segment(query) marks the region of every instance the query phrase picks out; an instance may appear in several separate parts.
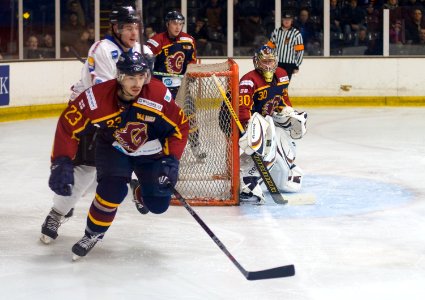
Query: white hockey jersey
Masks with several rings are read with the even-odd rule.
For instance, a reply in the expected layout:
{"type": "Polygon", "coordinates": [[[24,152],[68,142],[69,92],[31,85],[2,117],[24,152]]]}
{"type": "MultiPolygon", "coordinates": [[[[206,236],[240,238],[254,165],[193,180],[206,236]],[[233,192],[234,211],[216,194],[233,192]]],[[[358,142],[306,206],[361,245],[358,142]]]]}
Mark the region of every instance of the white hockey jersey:
{"type": "MultiPolygon", "coordinates": [[[[115,41],[112,36],[108,36],[103,39],[94,43],[89,50],[87,59],[81,71],[81,79],[71,87],[72,93],[69,100],[74,100],[80,93],[92,86],[101,82],[116,78],[117,74],[116,63],[123,50],[115,41]]],[[[151,54],[153,53],[147,46],[143,46],[144,53],[151,54]]],[[[135,51],[140,52],[140,44],[136,43],[135,47],[130,51],[135,51]]]]}

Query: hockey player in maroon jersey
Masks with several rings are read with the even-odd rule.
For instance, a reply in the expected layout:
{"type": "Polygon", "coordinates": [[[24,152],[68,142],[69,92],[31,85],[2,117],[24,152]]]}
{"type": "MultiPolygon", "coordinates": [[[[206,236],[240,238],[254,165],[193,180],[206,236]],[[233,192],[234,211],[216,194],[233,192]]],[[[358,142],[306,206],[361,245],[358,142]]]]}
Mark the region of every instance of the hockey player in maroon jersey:
{"type": "Polygon", "coordinates": [[[98,135],[96,147],[96,167],[98,184],[95,197],[89,210],[85,234],[73,247],[74,259],[85,256],[104,235],[113,221],[118,207],[127,194],[127,186],[134,171],[141,186],[141,202],[153,213],[160,214],[168,210],[171,194],[167,184],[176,185],[180,158],[186,145],[189,128],[187,118],[174,101],[169,90],[158,80],[152,77],[148,61],[138,52],[122,54],[117,63],[118,78],[101,83],[88,89],[69,104],[60,117],[57,126],[51,159],[52,163],[49,187],[58,194],[67,194],[73,183],[73,169],[72,160],[78,148],[78,141],[88,126],[98,127],[98,135]]]}
{"type": "Polygon", "coordinates": [[[185,74],[188,64],[192,63],[196,63],[196,48],[194,38],[188,34],[182,31],[185,21],[184,15],[177,11],[171,11],[166,14],[164,19],[167,29],[166,31],[155,35],[147,41],[146,45],[150,48],[156,58],[155,57],[154,76],[162,81],[170,90],[175,98],[181,83],[181,77],[175,76],[172,75],[181,75],[185,74]]]}
{"type": "Polygon", "coordinates": [[[298,192],[301,188],[303,171],[295,163],[295,144],[293,139],[299,139],[305,134],[307,114],[303,112],[298,113],[292,107],[288,94],[289,78],[285,70],[277,66],[277,58],[273,49],[263,45],[255,54],[253,60],[255,69],[242,76],[239,86],[239,117],[242,123],[246,128],[246,133],[240,138],[239,145],[243,152],[240,157],[241,181],[241,201],[248,201],[253,200],[261,203],[265,200],[260,184],[260,175],[253,162],[250,155],[256,152],[262,156],[276,184],[281,192],[298,192]],[[255,141],[253,137],[262,137],[255,141]]]}
{"type": "MultiPolygon", "coordinates": [[[[196,63],[196,47],[194,38],[188,34],[182,31],[185,21],[184,16],[179,12],[174,10],[167,13],[164,19],[167,29],[165,32],[159,33],[150,38],[146,44],[150,49],[155,57],[154,72],[154,76],[163,82],[171,92],[175,99],[181,84],[182,79],[181,77],[186,71],[188,63],[196,63]]],[[[190,96],[185,99],[187,104],[185,112],[190,124],[189,145],[194,156],[201,161],[206,158],[206,153],[201,150],[199,131],[196,119],[196,112],[194,109],[193,100],[190,96]]],[[[140,193],[138,184],[136,180],[132,180],[130,184],[133,192],[133,199],[139,212],[145,214],[149,212],[143,206],[139,204],[140,193]]]]}
{"type": "MultiPolygon", "coordinates": [[[[109,20],[112,34],[93,44],[89,51],[87,60],[82,69],[80,80],[72,86],[72,93],[70,97],[71,101],[88,88],[94,85],[104,81],[116,78],[116,64],[122,52],[126,52],[141,51],[140,44],[136,42],[139,35],[139,29],[142,25],[140,18],[135,9],[130,6],[119,6],[112,9],[109,20]]],[[[53,198],[53,204],[41,227],[41,234],[40,239],[43,243],[48,244],[57,238],[60,226],[72,216],[75,205],[82,197],[96,180],[96,172],[94,164],[95,142],[95,131],[93,128],[93,133],[82,136],[79,143],[79,149],[77,154],[73,161],[74,167],[74,178],[75,180],[73,188],[68,195],[61,195],[55,194],[53,198]]],[[[151,51],[145,46],[143,46],[143,52],[147,55],[152,55],[151,51]]],[[[137,208],[141,205],[135,203],[137,208]]]]}

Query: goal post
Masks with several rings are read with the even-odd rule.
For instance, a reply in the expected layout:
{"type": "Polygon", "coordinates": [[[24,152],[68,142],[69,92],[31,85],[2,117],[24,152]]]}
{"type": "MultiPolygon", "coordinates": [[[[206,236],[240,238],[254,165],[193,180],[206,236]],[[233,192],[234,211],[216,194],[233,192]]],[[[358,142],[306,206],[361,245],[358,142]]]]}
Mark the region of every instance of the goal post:
{"type": "MultiPolygon", "coordinates": [[[[236,111],[238,111],[239,81],[239,68],[235,61],[230,58],[221,63],[209,64],[189,64],[175,100],[184,111],[190,126],[189,140],[180,161],[179,178],[176,188],[191,205],[222,206],[239,204],[239,131],[229,112],[225,107],[220,93],[212,78],[213,74],[218,78],[222,86],[226,89],[226,93],[236,111]]],[[[178,205],[179,201],[173,198],[172,205],[178,205]]]]}

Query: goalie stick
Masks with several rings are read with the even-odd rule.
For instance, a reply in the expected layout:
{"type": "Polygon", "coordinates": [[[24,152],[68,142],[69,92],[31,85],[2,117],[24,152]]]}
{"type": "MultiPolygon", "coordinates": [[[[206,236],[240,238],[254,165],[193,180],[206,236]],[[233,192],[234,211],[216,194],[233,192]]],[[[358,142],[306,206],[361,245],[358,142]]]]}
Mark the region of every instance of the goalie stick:
{"type": "Polygon", "coordinates": [[[278,278],[294,276],[295,274],[295,269],[294,265],[289,265],[258,271],[248,271],[240,265],[240,264],[227,249],[225,246],[211,230],[198,215],[181,195],[177,190],[168,183],[169,187],[173,193],[181,203],[210,237],[232,262],[244,276],[248,280],[258,280],[278,278]]]}
{"type": "MultiPolygon", "coordinates": [[[[285,200],[277,187],[269,171],[265,165],[263,160],[261,156],[254,152],[251,156],[260,174],[263,181],[271,195],[274,202],[278,204],[287,204],[289,201],[285,200]]],[[[245,131],[237,115],[232,106],[230,101],[227,97],[225,92],[222,87],[218,79],[214,73],[212,77],[224,101],[232,116],[240,131],[244,135],[245,131]]]]}

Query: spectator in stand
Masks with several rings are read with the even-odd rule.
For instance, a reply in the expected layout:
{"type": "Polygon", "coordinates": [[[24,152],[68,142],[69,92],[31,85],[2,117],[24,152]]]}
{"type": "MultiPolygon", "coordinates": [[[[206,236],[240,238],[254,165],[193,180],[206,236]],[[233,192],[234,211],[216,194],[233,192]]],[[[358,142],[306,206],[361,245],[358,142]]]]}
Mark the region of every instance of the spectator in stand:
{"type": "Polygon", "coordinates": [[[3,57],[0,52],[0,60],[3,60],[3,57]]]}
{"type": "Polygon", "coordinates": [[[424,28],[420,30],[420,39],[419,44],[421,45],[425,45],[425,28],[424,28]]]}
{"type": "Polygon", "coordinates": [[[341,9],[340,4],[338,0],[330,0],[330,27],[331,33],[339,34],[342,33],[341,24],[341,9]]]}
{"type": "Polygon", "coordinates": [[[390,32],[389,35],[390,43],[393,44],[403,44],[404,42],[402,31],[402,24],[401,20],[396,20],[395,22],[391,24],[390,32]]]}
{"type": "Polygon", "coordinates": [[[419,8],[414,8],[411,12],[411,18],[407,20],[406,19],[405,27],[406,39],[406,43],[411,44],[419,44],[420,42],[420,35],[421,29],[425,28],[425,23],[422,17],[422,12],[419,8]]]}
{"type": "Polygon", "coordinates": [[[206,20],[202,18],[198,18],[195,25],[195,29],[192,35],[195,40],[197,47],[197,54],[200,55],[207,55],[207,47],[209,38],[206,20]]]}
{"type": "Polygon", "coordinates": [[[365,20],[366,22],[366,12],[362,8],[357,6],[357,0],[350,0],[348,4],[343,8],[342,13],[343,30],[345,35],[346,43],[351,44],[354,38],[357,34],[360,29],[366,29],[365,20]]]}
{"type": "Polygon", "coordinates": [[[68,22],[64,25],[62,30],[61,33],[61,57],[75,57],[69,51],[70,47],[80,38],[81,32],[85,29],[79,23],[79,18],[77,14],[75,13],[71,13],[68,17],[68,22]]]}
{"type": "Polygon", "coordinates": [[[383,5],[383,9],[390,9],[390,10],[398,8],[399,6],[398,0],[387,0],[387,2],[383,5]]]}
{"type": "Polygon", "coordinates": [[[258,11],[250,11],[246,17],[240,19],[241,46],[253,46],[255,40],[258,39],[258,36],[265,36],[266,33],[264,28],[261,23],[261,18],[258,11]]]}
{"type": "Polygon", "coordinates": [[[76,0],[72,0],[67,2],[67,8],[68,14],[73,13],[74,13],[77,15],[78,19],[78,24],[83,27],[87,26],[86,25],[85,18],[85,14],[82,8],[80,1],[76,0]]]}
{"type": "Polygon", "coordinates": [[[316,30],[315,25],[310,19],[310,13],[308,9],[309,8],[301,8],[299,12],[298,20],[294,22],[294,27],[298,29],[302,36],[306,51],[307,50],[310,50],[309,49],[315,41],[315,32],[316,30]]]}
{"type": "Polygon", "coordinates": [[[91,45],[95,42],[95,35],[94,24],[90,24],[89,26],[88,24],[87,30],[89,33],[89,38],[88,40],[91,45]]]}
{"type": "Polygon", "coordinates": [[[38,38],[34,35],[30,35],[28,39],[27,39],[25,52],[24,58],[31,59],[41,59],[45,57],[43,57],[43,53],[38,47],[38,38]]]}
{"type": "Polygon", "coordinates": [[[87,55],[92,44],[91,44],[89,40],[90,34],[88,30],[83,30],[80,35],[79,39],[75,41],[74,45],[73,46],[75,50],[80,57],[87,56],[87,55]]]}
{"type": "Polygon", "coordinates": [[[367,30],[362,28],[362,29],[359,30],[358,33],[357,37],[354,42],[354,46],[358,46],[359,47],[364,46],[368,46],[369,42],[368,34],[367,30]]]}
{"type": "Polygon", "coordinates": [[[55,46],[54,44],[52,35],[47,33],[43,37],[43,41],[42,45],[43,55],[44,58],[55,58],[55,46]]]}
{"type": "Polygon", "coordinates": [[[156,34],[156,32],[153,27],[152,25],[149,25],[145,27],[144,33],[146,41],[151,38],[156,34]]]}
{"type": "Polygon", "coordinates": [[[203,16],[205,16],[208,20],[208,27],[211,32],[218,32],[222,33],[223,31],[224,18],[226,17],[224,14],[224,10],[218,0],[209,0],[205,6],[203,10],[203,16]]]}
{"type": "Polygon", "coordinates": [[[366,23],[368,31],[369,32],[373,34],[375,33],[382,32],[382,10],[380,10],[376,9],[372,3],[371,3],[366,6],[366,23]]]}
{"type": "Polygon", "coordinates": [[[403,11],[401,7],[399,5],[398,0],[387,0],[387,1],[383,6],[382,8],[385,9],[389,9],[390,11],[390,23],[395,23],[397,19],[398,20],[404,19],[403,18],[403,11]]]}

